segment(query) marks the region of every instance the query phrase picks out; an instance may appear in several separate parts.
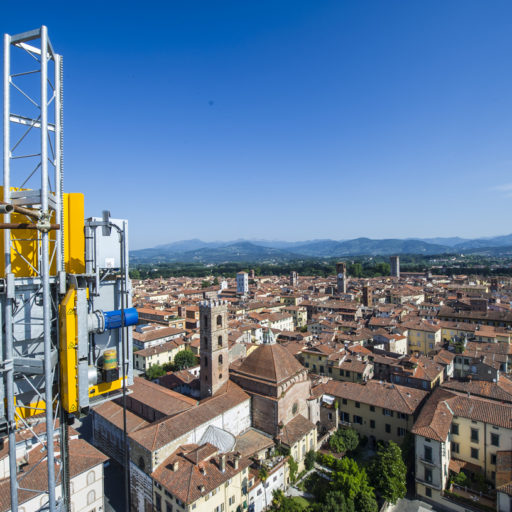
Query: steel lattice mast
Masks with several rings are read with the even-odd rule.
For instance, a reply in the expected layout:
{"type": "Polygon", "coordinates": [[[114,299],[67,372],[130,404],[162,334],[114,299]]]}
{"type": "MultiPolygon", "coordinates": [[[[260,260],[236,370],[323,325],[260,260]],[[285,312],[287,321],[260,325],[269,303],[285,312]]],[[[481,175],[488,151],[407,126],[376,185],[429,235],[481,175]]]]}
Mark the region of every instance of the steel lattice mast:
{"type": "MultiPolygon", "coordinates": [[[[27,489],[23,484],[23,475],[17,475],[16,446],[16,430],[31,428],[33,435],[45,446],[45,454],[39,463],[47,464],[48,488],[48,503],[41,507],[53,511],[60,509],[56,496],[56,486],[54,442],[56,422],[61,411],[58,390],[58,325],[59,284],[63,275],[62,201],[62,58],[54,50],[48,37],[47,28],[43,26],[38,29],[20,34],[4,36],[3,184],[4,221],[2,225],[5,279],[1,287],[3,291],[3,365],[4,385],[0,393],[0,416],[7,418],[3,429],[8,433],[11,500],[11,511],[18,511],[18,489],[27,489]],[[34,426],[44,413],[46,421],[46,433],[36,432],[34,426]],[[25,247],[34,251],[34,257],[27,260],[25,247]],[[5,398],[6,415],[3,410],[5,398]]],[[[61,450],[64,463],[67,446],[63,443],[61,450]]],[[[40,493],[42,489],[30,489],[40,493]]]]}

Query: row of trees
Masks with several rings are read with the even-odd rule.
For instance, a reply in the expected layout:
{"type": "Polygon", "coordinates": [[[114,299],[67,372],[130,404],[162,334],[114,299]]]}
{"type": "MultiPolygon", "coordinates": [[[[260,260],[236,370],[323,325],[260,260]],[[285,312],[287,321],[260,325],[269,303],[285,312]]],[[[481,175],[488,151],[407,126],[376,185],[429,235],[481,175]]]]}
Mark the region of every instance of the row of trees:
{"type": "Polygon", "coordinates": [[[162,365],[153,365],[146,370],[146,376],[150,381],[164,375],[170,371],[177,371],[192,367],[198,364],[197,358],[192,351],[186,349],[177,353],[173,362],[166,363],[162,365]]]}

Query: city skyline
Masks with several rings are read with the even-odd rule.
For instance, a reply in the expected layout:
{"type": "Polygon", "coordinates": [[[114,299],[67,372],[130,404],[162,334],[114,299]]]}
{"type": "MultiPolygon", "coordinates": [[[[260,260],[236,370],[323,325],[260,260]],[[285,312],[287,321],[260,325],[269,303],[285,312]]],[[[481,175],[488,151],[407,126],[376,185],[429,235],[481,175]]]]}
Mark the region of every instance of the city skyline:
{"type": "Polygon", "coordinates": [[[17,33],[46,23],[54,42],[64,54],[65,152],[65,189],[86,194],[86,215],[108,207],[115,218],[129,218],[131,248],[136,249],[192,238],[223,240],[254,238],[290,240],[371,238],[484,237],[510,233],[507,219],[512,212],[510,130],[512,73],[505,64],[512,49],[508,23],[512,10],[509,2],[421,3],[270,2],[154,3],[151,8],[93,4],[86,12],[64,3],[51,13],[34,3],[7,6],[0,27],[3,32],[17,33]]]}

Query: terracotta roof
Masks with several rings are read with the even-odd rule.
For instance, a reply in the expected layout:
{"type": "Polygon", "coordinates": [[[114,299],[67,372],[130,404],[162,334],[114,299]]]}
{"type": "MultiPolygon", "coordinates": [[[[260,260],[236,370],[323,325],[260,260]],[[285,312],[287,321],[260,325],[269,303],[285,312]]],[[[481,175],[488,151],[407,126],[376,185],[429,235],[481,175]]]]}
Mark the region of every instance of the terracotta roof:
{"type": "Polygon", "coordinates": [[[453,415],[450,409],[447,405],[446,400],[452,398],[453,394],[441,388],[437,388],[422,408],[420,414],[411,431],[414,434],[442,442],[446,442],[451,426],[453,415]]]}
{"type": "MultiPolygon", "coordinates": [[[[28,489],[41,489],[43,492],[36,492],[19,489],[18,496],[20,505],[35,497],[43,494],[44,491],[48,489],[47,472],[47,461],[43,460],[38,464],[42,457],[40,444],[35,446],[29,453],[29,464],[25,466],[23,472],[19,473],[18,480],[23,479],[20,483],[21,487],[28,489]]],[[[71,439],[69,442],[69,468],[71,479],[87,471],[98,465],[107,461],[108,457],[103,454],[83,439],[71,439]]],[[[0,482],[0,512],[9,511],[11,507],[10,500],[10,479],[5,479],[0,482]]],[[[61,473],[60,468],[60,464],[55,463],[56,484],[60,485],[61,481],[60,477],[61,473]]],[[[58,443],[56,443],[56,459],[60,460],[59,454],[60,450],[58,443]]]]}
{"type": "Polygon", "coordinates": [[[134,352],[134,355],[141,357],[148,357],[177,349],[179,347],[184,344],[183,338],[180,338],[166,342],[162,344],[150,347],[134,352]]]}
{"type": "Polygon", "coordinates": [[[261,345],[248,356],[238,365],[232,365],[232,369],[237,373],[253,376],[265,380],[270,381],[276,384],[291,378],[295,375],[305,370],[298,360],[287,350],[279,344],[266,344],[261,345]]]}
{"type": "Polygon", "coordinates": [[[324,385],[324,393],[340,398],[344,398],[408,414],[413,414],[424,400],[428,393],[418,389],[376,381],[369,381],[365,384],[346,382],[331,380],[324,385]]]}
{"type": "Polygon", "coordinates": [[[512,380],[500,375],[498,382],[483,381],[475,380],[464,381],[454,380],[449,380],[443,383],[442,387],[460,392],[464,392],[494,400],[512,403],[512,380]]]}
{"type": "Polygon", "coordinates": [[[299,414],[286,424],[283,427],[277,437],[282,443],[290,447],[315,428],[314,424],[303,416],[299,414]]]}
{"type": "MultiPolygon", "coordinates": [[[[234,460],[237,455],[233,453],[225,454],[226,459],[225,470],[221,471],[220,462],[220,455],[212,456],[195,463],[190,460],[190,454],[204,448],[197,445],[183,445],[162,463],[152,474],[152,478],[163,486],[169,492],[187,505],[191,504],[220,486],[228,480],[232,478],[250,465],[250,460],[244,457],[239,458],[238,468],[236,470],[234,460]],[[177,466],[173,471],[173,465],[177,462],[177,466]]],[[[217,453],[213,446],[214,452],[210,449],[204,450],[204,453],[217,453]]]]}
{"type": "Polygon", "coordinates": [[[469,397],[443,388],[437,388],[423,407],[419,416],[413,427],[412,433],[440,441],[445,441],[451,426],[453,416],[458,416],[506,428],[512,430],[512,405],[506,404],[500,404],[494,401],[473,396],[469,397]]]}
{"type": "Polygon", "coordinates": [[[249,400],[249,396],[238,386],[229,380],[224,392],[220,392],[213,397],[201,402],[196,406],[179,414],[170,418],[166,418],[134,433],[130,434],[130,438],[151,452],[160,448],[179,438],[196,427],[205,423],[217,416],[243,402],[249,400]]]}

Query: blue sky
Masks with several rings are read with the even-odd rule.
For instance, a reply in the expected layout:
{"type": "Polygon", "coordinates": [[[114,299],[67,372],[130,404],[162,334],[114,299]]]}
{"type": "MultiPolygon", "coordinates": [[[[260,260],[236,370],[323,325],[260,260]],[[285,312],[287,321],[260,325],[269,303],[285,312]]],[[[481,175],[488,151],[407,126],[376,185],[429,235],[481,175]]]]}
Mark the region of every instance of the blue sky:
{"type": "Polygon", "coordinates": [[[0,30],[13,34],[47,24],[55,50],[64,55],[65,189],[86,194],[86,215],[96,215],[108,207],[114,217],[129,218],[132,249],[183,239],[226,240],[240,238],[299,240],[318,238],[464,236],[489,236],[512,232],[512,3],[508,1],[299,0],[173,1],[162,2],[54,2],[42,8],[40,2],[4,2],[0,30]]]}

